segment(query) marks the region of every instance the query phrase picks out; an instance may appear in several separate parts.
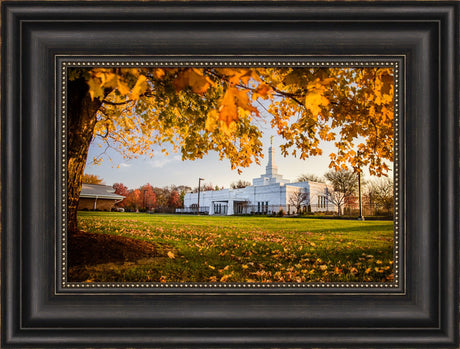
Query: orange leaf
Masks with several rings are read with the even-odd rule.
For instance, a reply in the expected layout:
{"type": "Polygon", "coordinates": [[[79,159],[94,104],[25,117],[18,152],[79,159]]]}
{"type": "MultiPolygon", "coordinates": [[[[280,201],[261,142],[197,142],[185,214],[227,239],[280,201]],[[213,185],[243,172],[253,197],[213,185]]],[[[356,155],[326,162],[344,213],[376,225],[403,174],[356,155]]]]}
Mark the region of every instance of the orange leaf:
{"type": "Polygon", "coordinates": [[[131,91],[130,94],[130,98],[133,99],[138,99],[141,94],[145,92],[148,86],[146,80],[147,82],[147,78],[143,75],[140,75],[135,85],[131,91]]]}
{"type": "Polygon", "coordinates": [[[219,120],[223,122],[223,126],[228,127],[234,122],[238,119],[237,106],[235,102],[235,93],[237,89],[232,87],[228,88],[225,94],[221,105],[219,111],[219,120]]]}
{"type": "Polygon", "coordinates": [[[159,79],[163,78],[165,74],[165,71],[163,69],[159,68],[160,69],[155,69],[153,73],[156,78],[159,79]]]}
{"type": "Polygon", "coordinates": [[[254,96],[255,95],[256,97],[260,97],[259,96],[263,98],[266,97],[270,94],[271,90],[270,86],[269,86],[266,84],[261,84],[256,88],[254,96]]]}
{"type": "Polygon", "coordinates": [[[174,86],[178,92],[188,86],[192,89],[192,91],[196,93],[201,94],[205,93],[210,86],[212,82],[204,76],[203,76],[201,71],[197,69],[188,69],[181,72],[178,76],[173,82],[174,86]]]}

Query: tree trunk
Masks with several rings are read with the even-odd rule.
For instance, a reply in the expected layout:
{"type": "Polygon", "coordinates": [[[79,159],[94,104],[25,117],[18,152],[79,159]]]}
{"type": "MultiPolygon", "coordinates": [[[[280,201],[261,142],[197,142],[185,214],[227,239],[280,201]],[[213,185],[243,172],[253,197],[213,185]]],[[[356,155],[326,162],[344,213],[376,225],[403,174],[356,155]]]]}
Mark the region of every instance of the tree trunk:
{"type": "Polygon", "coordinates": [[[67,189],[68,221],[67,226],[69,235],[78,232],[77,219],[77,212],[79,199],[82,183],[82,179],[86,163],[89,148],[93,135],[94,128],[97,121],[96,114],[102,103],[98,98],[92,101],[88,92],[89,88],[85,80],[82,78],[68,82],[68,115],[67,148],[67,175],[67,189]]]}

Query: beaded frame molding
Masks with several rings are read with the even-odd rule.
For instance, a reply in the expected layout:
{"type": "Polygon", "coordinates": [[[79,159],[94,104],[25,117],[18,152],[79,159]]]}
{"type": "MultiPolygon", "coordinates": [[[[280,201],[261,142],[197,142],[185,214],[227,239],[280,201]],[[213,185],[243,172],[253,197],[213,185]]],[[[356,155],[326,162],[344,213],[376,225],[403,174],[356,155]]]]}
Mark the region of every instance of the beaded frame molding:
{"type": "Polygon", "coordinates": [[[371,59],[364,57],[333,58],[327,57],[298,57],[288,60],[261,60],[255,59],[240,61],[223,60],[203,61],[191,58],[183,60],[138,58],[134,57],[112,57],[108,59],[99,56],[90,58],[64,57],[57,58],[57,64],[58,118],[59,122],[57,126],[60,130],[58,139],[60,151],[61,197],[61,227],[57,253],[61,257],[56,259],[56,269],[62,289],[194,289],[198,290],[207,289],[284,289],[288,290],[297,289],[338,289],[336,288],[373,290],[380,289],[397,289],[403,284],[401,269],[406,268],[401,257],[402,240],[400,225],[399,194],[399,128],[401,109],[401,93],[403,86],[401,78],[401,59],[389,58],[377,58],[371,59]],[[332,68],[336,67],[355,68],[393,67],[394,75],[394,158],[393,162],[394,180],[394,223],[393,268],[394,278],[392,282],[277,282],[270,283],[182,282],[71,282],[67,281],[68,252],[67,239],[67,196],[66,175],[67,153],[66,149],[67,141],[66,119],[68,110],[66,89],[68,69],[75,67],[120,67],[131,68],[144,67],[251,67],[332,68]]]}

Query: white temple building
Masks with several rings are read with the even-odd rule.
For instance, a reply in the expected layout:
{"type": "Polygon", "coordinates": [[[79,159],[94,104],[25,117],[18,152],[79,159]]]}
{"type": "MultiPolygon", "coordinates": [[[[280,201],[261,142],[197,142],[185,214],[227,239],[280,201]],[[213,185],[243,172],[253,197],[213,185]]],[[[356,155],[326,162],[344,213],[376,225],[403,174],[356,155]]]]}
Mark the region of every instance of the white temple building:
{"type": "MultiPolygon", "coordinates": [[[[199,199],[199,212],[214,215],[255,214],[270,214],[277,213],[281,210],[286,214],[295,214],[300,201],[295,199],[297,193],[304,193],[302,202],[300,204],[300,210],[313,212],[330,211],[334,211],[334,205],[327,200],[328,194],[328,189],[327,184],[309,181],[291,183],[288,179],[284,179],[282,175],[278,173],[278,169],[275,163],[273,146],[271,145],[269,149],[268,163],[266,167],[266,173],[252,180],[253,185],[244,188],[232,189],[226,189],[215,191],[201,191],[199,199]]],[[[177,212],[197,212],[198,204],[198,193],[186,193],[184,199],[184,209],[177,209],[177,212]]]]}

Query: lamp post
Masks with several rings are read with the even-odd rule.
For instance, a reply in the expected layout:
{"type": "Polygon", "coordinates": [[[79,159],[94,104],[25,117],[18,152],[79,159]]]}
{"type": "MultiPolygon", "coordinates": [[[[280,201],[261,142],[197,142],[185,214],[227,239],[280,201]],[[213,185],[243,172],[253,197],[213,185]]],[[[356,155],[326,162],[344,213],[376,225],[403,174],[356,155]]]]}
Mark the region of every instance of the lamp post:
{"type": "Polygon", "coordinates": [[[199,178],[198,192],[198,196],[197,211],[197,215],[201,214],[200,213],[199,211],[200,203],[200,184],[202,180],[204,180],[203,178],[199,178]]]}
{"type": "Polygon", "coordinates": [[[361,174],[362,173],[358,172],[358,185],[359,203],[359,220],[364,220],[364,216],[362,214],[362,202],[361,185],[361,174]]]}
{"type": "Polygon", "coordinates": [[[360,220],[364,221],[364,217],[362,214],[362,202],[361,183],[361,153],[359,150],[357,153],[359,166],[357,176],[358,174],[358,187],[359,205],[359,215],[358,220],[360,220]]]}
{"type": "Polygon", "coordinates": [[[146,206],[146,199],[145,201],[146,197],[146,193],[147,189],[145,188],[143,188],[143,208],[146,212],[147,211],[146,206]]]}

